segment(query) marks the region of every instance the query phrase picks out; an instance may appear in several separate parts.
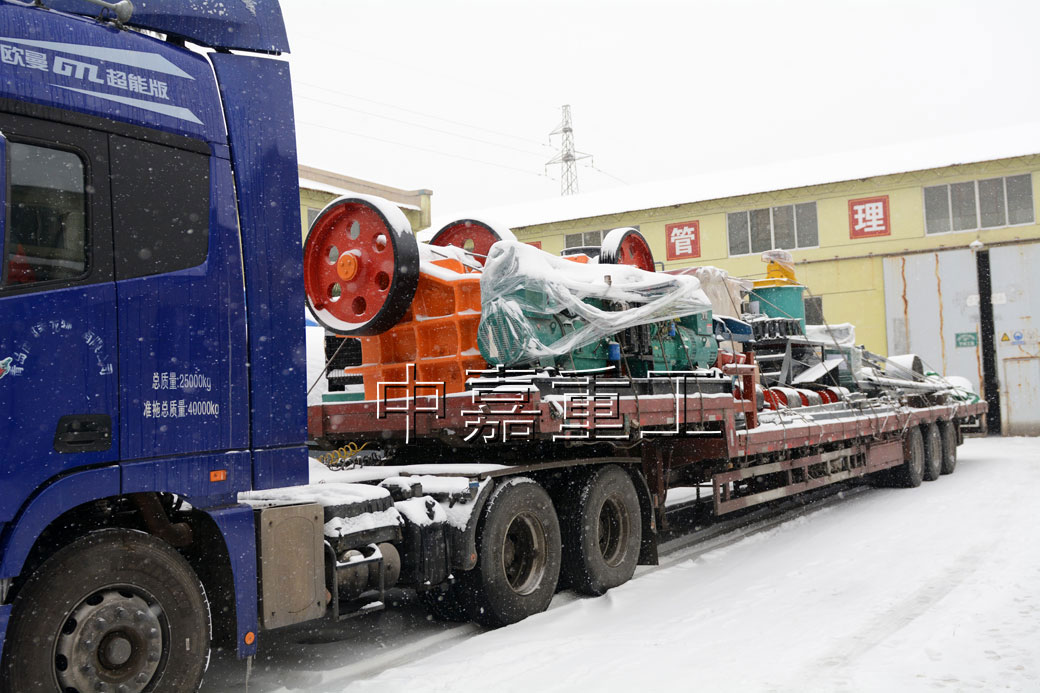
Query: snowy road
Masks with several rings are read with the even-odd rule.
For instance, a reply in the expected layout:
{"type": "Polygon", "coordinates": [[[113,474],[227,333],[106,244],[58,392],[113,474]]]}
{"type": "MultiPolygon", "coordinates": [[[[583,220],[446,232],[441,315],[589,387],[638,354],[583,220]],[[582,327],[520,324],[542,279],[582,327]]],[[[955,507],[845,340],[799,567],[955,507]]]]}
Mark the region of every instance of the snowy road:
{"type": "MultiPolygon", "coordinates": [[[[560,593],[549,611],[498,631],[428,622],[415,605],[315,632],[266,634],[248,689],[251,693],[369,691],[636,691],[653,690],[754,691],[883,691],[980,690],[1040,691],[1040,439],[970,439],[961,449],[957,473],[913,490],[877,489],[862,493],[726,547],[655,570],[641,570],[636,579],[598,599],[580,599],[560,593]]],[[[213,663],[204,692],[245,691],[243,663],[222,656],[213,663]]]]}

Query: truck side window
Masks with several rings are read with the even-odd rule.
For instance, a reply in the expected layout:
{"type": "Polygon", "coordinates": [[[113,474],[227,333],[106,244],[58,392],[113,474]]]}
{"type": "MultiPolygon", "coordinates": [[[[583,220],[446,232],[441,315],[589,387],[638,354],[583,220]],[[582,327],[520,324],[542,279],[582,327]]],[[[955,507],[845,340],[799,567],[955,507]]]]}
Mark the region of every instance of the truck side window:
{"type": "Polygon", "coordinates": [[[84,161],[73,152],[11,141],[9,145],[10,169],[10,227],[6,243],[6,277],[3,284],[10,286],[55,280],[67,280],[84,275],[87,268],[87,203],[84,161]]]}
{"type": "Polygon", "coordinates": [[[110,140],[113,223],[115,238],[115,271],[117,280],[175,271],[201,265],[207,258],[210,197],[209,156],[166,146],[112,135],[110,140]]]}

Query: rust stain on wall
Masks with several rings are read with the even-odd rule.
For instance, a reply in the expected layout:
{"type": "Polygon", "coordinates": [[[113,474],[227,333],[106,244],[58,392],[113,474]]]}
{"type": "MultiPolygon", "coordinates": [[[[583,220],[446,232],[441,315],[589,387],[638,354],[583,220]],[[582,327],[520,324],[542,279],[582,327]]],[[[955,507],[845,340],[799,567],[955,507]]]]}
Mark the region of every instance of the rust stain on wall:
{"type": "Polygon", "coordinates": [[[901,264],[902,296],[905,340],[904,342],[906,350],[910,352],[910,337],[908,313],[908,305],[906,273],[906,256],[900,258],[901,264]]]}

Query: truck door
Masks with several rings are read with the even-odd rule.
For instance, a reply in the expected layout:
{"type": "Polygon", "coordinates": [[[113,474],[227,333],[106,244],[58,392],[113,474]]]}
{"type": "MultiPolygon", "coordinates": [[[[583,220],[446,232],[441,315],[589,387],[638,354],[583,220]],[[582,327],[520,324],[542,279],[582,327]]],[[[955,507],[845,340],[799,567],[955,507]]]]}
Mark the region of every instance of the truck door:
{"type": "Polygon", "coordinates": [[[247,448],[248,444],[244,291],[229,161],[211,155],[207,144],[186,138],[143,139],[112,134],[110,140],[112,203],[116,288],[118,297],[120,373],[123,419],[121,446],[123,460],[247,448]]]}
{"type": "Polygon", "coordinates": [[[118,385],[116,339],[116,301],[112,267],[107,145],[105,135],[85,129],[0,112],[0,131],[6,139],[0,306],[0,522],[11,519],[30,493],[55,475],[79,467],[118,459],[118,385]]]}

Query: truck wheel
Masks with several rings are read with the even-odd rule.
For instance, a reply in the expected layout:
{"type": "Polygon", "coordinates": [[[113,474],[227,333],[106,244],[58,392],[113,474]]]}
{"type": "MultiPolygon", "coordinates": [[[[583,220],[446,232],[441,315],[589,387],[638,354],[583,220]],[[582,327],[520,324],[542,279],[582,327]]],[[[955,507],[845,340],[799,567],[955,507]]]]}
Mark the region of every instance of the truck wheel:
{"type": "Polygon", "coordinates": [[[957,455],[958,437],[956,428],[956,424],[951,421],[942,421],[939,426],[942,442],[942,457],[941,474],[952,474],[955,470],[957,463],[957,455]]]}
{"type": "Polygon", "coordinates": [[[208,659],[210,636],[210,612],[203,588],[191,567],[175,550],[149,534],[123,529],[108,529],[89,534],[57,552],[29,578],[15,600],[2,663],[3,690],[25,693],[32,691],[158,693],[177,693],[199,689],[208,659]]]}
{"type": "Polygon", "coordinates": [[[597,470],[588,480],[575,503],[563,519],[561,529],[564,539],[563,580],[579,592],[592,595],[599,595],[628,581],[634,573],[638,560],[641,538],[641,522],[639,500],[630,476],[618,466],[610,465],[597,470]]]}
{"type": "Polygon", "coordinates": [[[451,585],[446,590],[432,589],[418,593],[419,600],[427,612],[436,620],[447,622],[465,622],[470,620],[467,610],[460,599],[459,589],[458,585],[451,585]]]}
{"type": "Polygon", "coordinates": [[[546,609],[555,591],[559,576],[561,557],[561,540],[559,524],[551,499],[541,486],[529,479],[517,478],[506,482],[493,492],[483,511],[477,543],[479,557],[477,566],[464,574],[460,599],[466,606],[472,619],[484,625],[499,626],[511,624],[546,609]]]}
{"type": "Polygon", "coordinates": [[[925,453],[925,460],[923,478],[926,481],[933,481],[938,479],[941,473],[943,456],[942,443],[942,439],[938,424],[935,422],[931,422],[923,427],[923,437],[925,453]]]}
{"type": "Polygon", "coordinates": [[[911,488],[919,486],[922,482],[924,474],[925,458],[924,442],[920,427],[914,426],[908,432],[903,441],[904,463],[897,467],[893,468],[892,480],[896,486],[911,488]]]}

